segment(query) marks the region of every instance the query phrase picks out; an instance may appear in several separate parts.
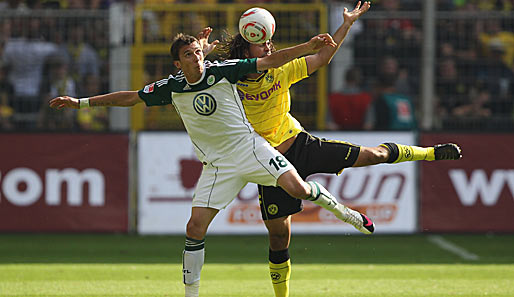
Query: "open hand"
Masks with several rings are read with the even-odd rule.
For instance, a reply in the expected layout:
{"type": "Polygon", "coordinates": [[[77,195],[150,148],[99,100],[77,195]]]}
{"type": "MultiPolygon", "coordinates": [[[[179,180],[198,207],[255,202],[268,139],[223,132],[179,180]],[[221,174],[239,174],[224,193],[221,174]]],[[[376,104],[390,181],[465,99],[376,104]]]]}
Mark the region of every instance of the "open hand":
{"type": "Polygon", "coordinates": [[[214,50],[216,46],[219,42],[219,40],[216,40],[211,43],[208,42],[208,41],[210,34],[213,30],[211,27],[207,27],[203,29],[197,34],[197,39],[199,40],[204,56],[206,56],[214,50]]]}
{"type": "Polygon", "coordinates": [[[318,50],[324,47],[324,46],[328,46],[337,47],[337,45],[330,34],[326,33],[324,33],[313,37],[308,43],[311,49],[314,50],[318,50]]]}
{"type": "Polygon", "coordinates": [[[79,100],[76,98],[71,97],[67,96],[60,96],[62,97],[57,97],[49,101],[49,106],[52,108],[60,109],[67,108],[73,108],[78,109],[79,107],[79,100]]]}
{"type": "Polygon", "coordinates": [[[343,14],[344,22],[345,23],[349,22],[348,23],[352,24],[363,14],[369,10],[370,6],[371,6],[370,1],[364,1],[364,5],[361,5],[361,1],[359,1],[356,5],[353,11],[349,12],[347,8],[345,6],[343,14]]]}

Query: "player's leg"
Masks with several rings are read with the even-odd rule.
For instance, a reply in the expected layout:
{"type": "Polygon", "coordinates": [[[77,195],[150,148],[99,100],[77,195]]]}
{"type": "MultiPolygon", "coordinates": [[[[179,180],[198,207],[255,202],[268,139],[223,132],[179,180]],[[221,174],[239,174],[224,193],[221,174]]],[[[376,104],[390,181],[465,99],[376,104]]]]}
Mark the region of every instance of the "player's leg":
{"type": "MultiPolygon", "coordinates": [[[[268,185],[279,186],[283,189],[291,196],[298,199],[306,199],[334,213],[337,218],[352,225],[360,231],[366,234],[371,234],[374,230],[374,225],[372,221],[364,215],[352,210],[341,204],[320,184],[314,181],[305,182],[292,165],[280,152],[270,146],[261,136],[255,138],[253,155],[257,160],[254,167],[246,168],[247,173],[247,181],[263,185],[268,185]]],[[[240,160],[249,159],[247,154],[244,159],[240,157],[240,160]]]]}
{"type": "Polygon", "coordinates": [[[326,189],[322,185],[315,181],[304,182],[295,170],[291,170],[279,176],[278,185],[282,187],[288,194],[295,198],[307,200],[311,201],[315,204],[328,210],[334,214],[339,219],[354,226],[356,229],[365,234],[370,234],[374,232],[374,223],[367,216],[356,211],[338,202],[336,198],[326,189]]]}
{"type": "Polygon", "coordinates": [[[429,161],[440,160],[456,160],[461,158],[461,150],[458,145],[451,143],[434,145],[434,147],[426,147],[412,146],[393,143],[385,143],[380,146],[387,148],[389,151],[389,155],[387,163],[396,163],[408,161],[412,161],[425,160],[429,161]]]}
{"type": "Polygon", "coordinates": [[[291,271],[291,263],[288,250],[290,239],[291,230],[290,226],[291,222],[291,216],[278,218],[264,221],[265,225],[268,230],[270,247],[269,250],[269,263],[270,275],[275,294],[276,297],[289,297],[289,282],[291,271]]]}
{"type": "Polygon", "coordinates": [[[194,297],[198,296],[200,275],[204,260],[205,246],[204,239],[209,225],[219,210],[225,207],[235,198],[237,194],[246,184],[241,178],[230,161],[219,160],[217,166],[210,164],[204,166],[202,173],[198,181],[193,198],[191,216],[186,227],[186,242],[183,257],[183,272],[186,297],[194,297]]]}
{"type": "Polygon", "coordinates": [[[373,147],[367,147],[361,146],[360,151],[357,158],[355,162],[351,167],[360,167],[374,165],[387,162],[390,154],[390,150],[383,146],[373,147]]]}
{"type": "Polygon", "coordinates": [[[374,224],[368,217],[338,202],[336,198],[332,195],[318,182],[312,181],[305,183],[299,174],[304,177],[314,173],[339,173],[342,169],[353,165],[359,153],[359,147],[351,144],[339,141],[328,141],[311,135],[305,132],[301,132],[297,137],[294,143],[285,155],[294,165],[299,172],[288,172],[279,178],[279,185],[293,197],[301,199],[306,199],[332,212],[338,218],[352,225],[358,230],[366,234],[374,233],[374,224]],[[306,183],[309,189],[306,190],[308,195],[300,191],[306,188],[306,183]],[[291,188],[300,192],[290,192],[291,188]]]}
{"type": "Polygon", "coordinates": [[[275,294],[275,297],[289,297],[289,281],[292,267],[288,249],[289,248],[291,231],[291,215],[302,211],[302,199],[296,199],[288,195],[282,188],[278,187],[265,186],[259,185],[259,203],[263,220],[268,231],[269,239],[269,255],[268,260],[270,272],[270,277],[275,294]]]}
{"type": "Polygon", "coordinates": [[[183,253],[183,281],[185,285],[185,297],[195,297],[199,296],[199,285],[201,270],[204,263],[204,256],[205,252],[204,241],[208,226],[219,210],[218,209],[203,207],[193,207],[189,221],[186,228],[186,238],[185,247],[183,253]]]}
{"type": "Polygon", "coordinates": [[[353,167],[359,167],[373,165],[383,163],[398,163],[408,161],[417,161],[424,160],[428,161],[441,160],[456,160],[461,158],[461,150],[457,145],[452,143],[435,145],[434,147],[424,147],[405,145],[393,143],[384,143],[377,147],[362,147],[358,158],[353,167]]]}

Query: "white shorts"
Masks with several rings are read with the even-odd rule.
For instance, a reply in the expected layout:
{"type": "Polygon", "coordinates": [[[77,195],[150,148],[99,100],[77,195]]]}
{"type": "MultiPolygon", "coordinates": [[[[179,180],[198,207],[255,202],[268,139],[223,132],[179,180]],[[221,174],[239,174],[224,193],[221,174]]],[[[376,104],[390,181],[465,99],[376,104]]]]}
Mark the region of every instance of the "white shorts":
{"type": "Polygon", "coordinates": [[[267,141],[257,134],[254,134],[249,140],[242,144],[237,144],[237,150],[228,156],[217,160],[211,164],[204,165],[202,172],[197,184],[192,204],[193,207],[206,207],[218,209],[223,209],[233,200],[244,186],[249,182],[267,186],[277,186],[277,180],[284,173],[290,170],[296,170],[283,155],[271,146],[267,141]]]}

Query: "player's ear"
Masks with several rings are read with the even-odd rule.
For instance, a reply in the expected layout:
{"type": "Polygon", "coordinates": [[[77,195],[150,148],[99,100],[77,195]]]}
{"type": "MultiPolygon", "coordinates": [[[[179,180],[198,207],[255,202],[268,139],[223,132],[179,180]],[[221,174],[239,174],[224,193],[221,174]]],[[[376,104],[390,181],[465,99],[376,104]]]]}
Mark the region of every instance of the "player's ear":
{"type": "Polygon", "coordinates": [[[181,65],[180,61],[176,60],[177,61],[173,61],[173,65],[178,69],[181,69],[181,65]]]}

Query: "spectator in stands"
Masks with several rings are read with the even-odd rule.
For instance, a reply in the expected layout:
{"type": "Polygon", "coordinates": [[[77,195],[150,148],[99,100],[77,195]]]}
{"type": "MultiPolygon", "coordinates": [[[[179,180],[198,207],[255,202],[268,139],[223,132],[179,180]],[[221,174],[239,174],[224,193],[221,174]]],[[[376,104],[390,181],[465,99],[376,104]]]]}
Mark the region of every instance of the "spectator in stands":
{"type": "Polygon", "coordinates": [[[400,92],[397,88],[400,72],[398,68],[396,59],[388,55],[382,59],[378,67],[378,79],[373,94],[373,100],[368,109],[365,117],[364,124],[364,129],[385,130],[411,130],[416,128],[416,124],[413,105],[409,96],[400,92]]]}
{"type": "MultiPolygon", "coordinates": [[[[6,69],[0,65],[0,130],[12,130],[13,126],[11,122],[11,118],[13,113],[13,110],[10,105],[10,100],[12,97],[14,91],[12,85],[8,82],[7,77],[6,69]]],[[[2,45],[0,41],[0,52],[1,54],[2,45]]]]}
{"type": "Polygon", "coordinates": [[[73,77],[76,81],[82,80],[85,76],[90,74],[98,76],[100,72],[100,63],[97,51],[89,44],[85,41],[85,29],[82,24],[76,23],[72,23],[68,28],[67,49],[71,64],[70,70],[73,77]]]}
{"type": "Polygon", "coordinates": [[[44,103],[41,108],[39,115],[38,128],[48,130],[67,130],[74,127],[75,110],[67,110],[62,112],[52,109],[48,105],[50,99],[67,94],[72,94],[77,95],[75,82],[69,73],[67,60],[60,56],[56,55],[52,55],[45,61],[44,70],[44,79],[42,85],[41,97],[44,103]]]}
{"type": "Polygon", "coordinates": [[[336,93],[330,94],[329,99],[329,103],[331,115],[331,120],[328,124],[329,129],[334,130],[359,130],[363,128],[364,116],[372,99],[371,95],[363,90],[362,85],[362,75],[360,70],[355,67],[351,67],[346,71],[344,88],[336,93]]]}
{"type": "Polygon", "coordinates": [[[439,5],[447,10],[456,9],[461,10],[472,11],[477,10],[486,11],[497,10],[501,10],[509,12],[514,8],[514,2],[511,0],[440,0],[441,4],[439,5]]]}
{"type": "MultiPolygon", "coordinates": [[[[107,107],[97,107],[99,108],[79,109],[77,112],[77,123],[80,129],[86,131],[104,131],[108,129],[109,125],[109,111],[107,107]]],[[[97,76],[91,75],[87,75],[84,80],[83,83],[85,90],[81,92],[80,97],[87,98],[95,95],[101,93],[100,78],[97,76]]]]}
{"type": "Polygon", "coordinates": [[[345,83],[344,88],[339,91],[340,93],[345,94],[358,94],[363,92],[362,87],[362,73],[359,68],[355,67],[351,67],[346,71],[345,76],[345,83]]]}
{"type": "Polygon", "coordinates": [[[0,43],[3,44],[10,38],[11,34],[11,23],[10,19],[0,19],[0,43]]]}
{"type": "Polygon", "coordinates": [[[376,91],[381,92],[382,88],[392,86],[396,92],[408,95],[411,94],[411,90],[409,82],[409,77],[408,70],[405,68],[400,66],[398,59],[391,55],[387,55],[379,59],[378,65],[378,69],[376,72],[376,76],[375,81],[371,87],[376,91]]]}
{"type": "Polygon", "coordinates": [[[14,95],[11,104],[14,110],[13,123],[19,128],[33,129],[36,125],[39,111],[42,102],[39,96],[42,77],[42,70],[44,62],[47,56],[57,51],[56,45],[41,39],[39,28],[41,22],[36,18],[28,19],[15,19],[18,24],[11,27],[18,29],[12,31],[13,36],[6,42],[4,51],[2,56],[2,60],[8,71],[8,80],[14,88],[14,95]]]}
{"type": "Polygon", "coordinates": [[[89,3],[88,9],[107,9],[110,7],[111,3],[115,2],[117,0],[91,0],[89,3]]]}
{"type": "Polygon", "coordinates": [[[511,30],[509,31],[502,28],[500,19],[491,18],[484,21],[480,21],[477,26],[479,39],[483,56],[490,57],[493,55],[501,54],[503,63],[509,67],[514,67],[514,34],[511,30]]]}
{"type": "MultiPolygon", "coordinates": [[[[437,34],[438,50],[439,57],[444,57],[457,58],[461,64],[468,64],[470,65],[476,62],[477,56],[477,36],[475,28],[476,24],[476,21],[472,19],[438,19],[437,24],[437,34]]],[[[472,72],[469,69],[465,72],[472,72]]]]}
{"type": "Polygon", "coordinates": [[[448,7],[458,11],[478,11],[476,0],[446,0],[447,4],[448,7]]]}
{"type": "Polygon", "coordinates": [[[489,54],[485,58],[480,60],[481,62],[478,68],[477,81],[477,85],[483,86],[485,92],[491,95],[490,104],[491,111],[494,115],[505,116],[511,115],[513,109],[514,87],[514,74],[513,69],[507,66],[504,59],[505,55],[505,43],[498,41],[496,42],[490,41],[488,50],[489,54]]]}
{"type": "Polygon", "coordinates": [[[460,105],[465,104],[468,100],[471,88],[471,80],[460,73],[457,66],[455,59],[450,57],[447,57],[442,59],[437,68],[436,83],[436,93],[438,100],[437,109],[437,114],[441,119],[453,115],[453,110],[460,105]]]}
{"type": "Polygon", "coordinates": [[[403,9],[399,0],[388,0],[386,1],[380,1],[380,9],[386,13],[387,18],[373,18],[363,20],[365,23],[363,32],[355,40],[355,54],[356,62],[363,67],[364,77],[376,77],[376,67],[380,62],[380,56],[387,55],[398,58],[397,62],[402,70],[398,78],[406,82],[400,89],[407,94],[411,94],[417,91],[419,83],[416,78],[419,73],[421,46],[421,33],[419,21],[397,14],[403,9]]]}
{"type": "Polygon", "coordinates": [[[452,116],[457,118],[457,120],[461,120],[463,122],[459,125],[462,127],[467,127],[465,126],[470,124],[466,120],[476,121],[482,118],[489,118],[492,114],[490,107],[491,96],[486,89],[477,88],[475,91],[471,92],[469,98],[466,103],[460,105],[454,108],[452,112],[452,116]]]}
{"type": "Polygon", "coordinates": [[[109,0],[65,0],[67,1],[59,0],[62,1],[61,6],[62,8],[71,9],[105,9],[109,7],[111,2],[113,1],[109,0]]]}
{"type": "Polygon", "coordinates": [[[84,0],[67,0],[67,9],[86,9],[86,4],[84,0]]]}
{"type": "Polygon", "coordinates": [[[8,1],[0,2],[0,9],[8,9],[12,10],[25,11],[29,10],[29,8],[23,0],[6,0],[8,1]]]}
{"type": "Polygon", "coordinates": [[[67,3],[69,3],[65,0],[41,0],[39,1],[42,9],[64,9],[67,7],[67,3]]]}

